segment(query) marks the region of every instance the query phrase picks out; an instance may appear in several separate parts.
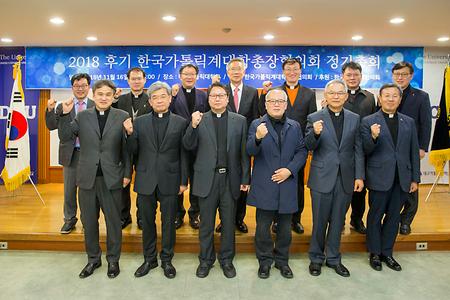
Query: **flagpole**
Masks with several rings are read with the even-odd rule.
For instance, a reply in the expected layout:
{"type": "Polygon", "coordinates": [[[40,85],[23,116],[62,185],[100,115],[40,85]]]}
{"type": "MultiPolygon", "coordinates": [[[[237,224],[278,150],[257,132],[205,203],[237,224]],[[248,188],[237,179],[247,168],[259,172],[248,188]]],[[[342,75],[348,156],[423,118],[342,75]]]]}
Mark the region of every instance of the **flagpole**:
{"type": "Polygon", "coordinates": [[[35,191],[36,191],[37,194],[44,206],[46,206],[46,204],[37,188],[32,179],[30,175],[29,174],[28,178],[33,186],[35,191]]]}

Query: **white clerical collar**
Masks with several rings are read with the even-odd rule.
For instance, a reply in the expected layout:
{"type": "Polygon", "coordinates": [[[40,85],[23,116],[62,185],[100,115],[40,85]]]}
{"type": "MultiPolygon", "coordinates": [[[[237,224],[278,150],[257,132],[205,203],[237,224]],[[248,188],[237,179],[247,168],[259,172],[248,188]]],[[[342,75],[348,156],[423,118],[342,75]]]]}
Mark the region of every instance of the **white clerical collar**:
{"type": "Polygon", "coordinates": [[[218,118],[221,118],[222,114],[220,113],[216,114],[217,119],[218,118]]]}
{"type": "Polygon", "coordinates": [[[99,111],[99,115],[103,116],[105,113],[105,111],[99,111]]]}
{"type": "Polygon", "coordinates": [[[340,116],[340,112],[334,112],[334,114],[336,117],[340,116]]]}
{"type": "Polygon", "coordinates": [[[392,119],[393,118],[395,114],[388,114],[389,118],[392,119]]]}
{"type": "Polygon", "coordinates": [[[136,94],[132,92],[133,95],[135,99],[139,98],[140,96],[143,92],[142,92],[138,94],[136,94]]]}
{"type": "Polygon", "coordinates": [[[350,90],[350,93],[353,95],[355,95],[357,91],[358,90],[350,90]]]}

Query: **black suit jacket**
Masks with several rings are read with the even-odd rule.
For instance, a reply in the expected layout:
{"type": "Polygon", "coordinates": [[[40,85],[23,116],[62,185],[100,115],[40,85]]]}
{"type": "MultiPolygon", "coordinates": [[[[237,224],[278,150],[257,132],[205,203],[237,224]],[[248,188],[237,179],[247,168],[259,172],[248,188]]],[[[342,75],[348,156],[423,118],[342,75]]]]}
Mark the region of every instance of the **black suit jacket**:
{"type": "Polygon", "coordinates": [[[227,109],[232,112],[237,113],[247,118],[247,127],[249,127],[251,123],[254,119],[258,118],[258,101],[259,103],[258,93],[257,89],[250,86],[244,84],[242,88],[241,98],[239,102],[239,109],[237,112],[235,107],[234,100],[233,92],[230,83],[226,86],[229,96],[229,101],[227,109]]]}
{"type": "Polygon", "coordinates": [[[406,99],[401,104],[398,111],[414,119],[418,137],[419,148],[423,150],[428,151],[431,135],[431,127],[432,123],[431,116],[431,106],[429,96],[426,92],[412,87],[410,87],[410,92],[406,99]]]}
{"type": "MultiPolygon", "coordinates": [[[[176,96],[172,98],[172,101],[170,107],[170,111],[180,116],[189,121],[191,120],[191,115],[189,111],[187,101],[183,91],[181,87],[176,96]]],[[[203,90],[195,89],[196,96],[194,108],[194,112],[199,111],[203,113],[210,110],[206,93],[203,90]]]]}
{"type": "MultiPolygon", "coordinates": [[[[72,137],[74,138],[65,142],[60,140],[59,144],[58,163],[64,166],[69,166],[72,160],[73,153],[76,140],[76,137],[72,137]]],[[[45,116],[46,126],[50,131],[53,130],[58,129],[58,124],[60,119],[60,115],[61,115],[63,111],[62,106],[62,102],[55,107],[54,111],[48,111],[46,108],[45,116]]],[[[75,119],[76,114],[75,109],[75,104],[69,115],[71,120],[75,119]]],[[[94,101],[88,98],[87,101],[87,109],[95,106],[94,101]]]]}
{"type": "Polygon", "coordinates": [[[134,191],[140,194],[151,195],[157,186],[163,195],[178,195],[180,185],[187,185],[188,177],[188,160],[186,152],[182,145],[182,141],[188,122],[180,116],[170,113],[166,132],[159,150],[156,143],[153,122],[154,115],[151,113],[136,118],[134,125],[134,130],[132,135],[128,137],[127,142],[128,151],[138,157],[135,163],[136,167],[136,174],[134,187],[134,191]]]}
{"type": "MultiPolygon", "coordinates": [[[[212,113],[209,111],[203,115],[201,122],[195,130],[189,124],[183,139],[183,144],[186,149],[190,151],[196,151],[196,158],[194,164],[194,180],[192,188],[193,194],[200,197],[206,197],[210,194],[216,170],[217,158],[217,142],[212,113]]],[[[227,129],[227,151],[228,175],[232,197],[236,200],[240,197],[240,184],[248,185],[250,181],[250,161],[245,149],[247,136],[247,123],[244,117],[236,113],[228,112],[227,129]]]]}
{"type": "MultiPolygon", "coordinates": [[[[132,103],[134,95],[130,91],[129,93],[119,96],[118,101],[114,103],[113,103],[112,107],[117,108],[127,112],[132,119],[133,117],[132,103]]],[[[138,109],[136,116],[140,116],[148,113],[152,110],[148,100],[150,100],[148,96],[144,91],[143,94],[139,102],[138,109]]]]}
{"type": "MultiPolygon", "coordinates": [[[[299,84],[299,89],[295,100],[292,106],[288,98],[288,103],[286,113],[287,117],[296,121],[299,122],[304,135],[305,133],[307,122],[307,116],[313,112],[317,111],[316,98],[315,92],[311,89],[304,87],[299,84]]],[[[260,113],[264,114],[266,113],[265,106],[265,100],[266,94],[261,93],[260,104],[260,113]]],[[[283,88],[286,92],[289,88],[285,83],[281,86],[276,88],[283,88]]]]}

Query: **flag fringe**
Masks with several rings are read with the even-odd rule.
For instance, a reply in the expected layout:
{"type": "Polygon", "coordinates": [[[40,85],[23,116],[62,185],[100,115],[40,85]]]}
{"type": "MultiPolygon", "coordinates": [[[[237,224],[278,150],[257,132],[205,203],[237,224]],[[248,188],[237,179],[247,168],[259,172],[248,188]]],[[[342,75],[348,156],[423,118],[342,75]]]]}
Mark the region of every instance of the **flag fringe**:
{"type": "Polygon", "coordinates": [[[5,187],[7,191],[13,191],[19,187],[25,182],[28,180],[31,173],[30,167],[28,166],[22,170],[13,177],[9,178],[7,170],[5,167],[3,170],[0,176],[1,176],[4,182],[5,187]]]}
{"type": "Polygon", "coordinates": [[[429,155],[429,161],[435,168],[436,173],[443,173],[444,171],[444,166],[446,162],[450,160],[450,149],[444,149],[440,150],[432,150],[429,155]]]}

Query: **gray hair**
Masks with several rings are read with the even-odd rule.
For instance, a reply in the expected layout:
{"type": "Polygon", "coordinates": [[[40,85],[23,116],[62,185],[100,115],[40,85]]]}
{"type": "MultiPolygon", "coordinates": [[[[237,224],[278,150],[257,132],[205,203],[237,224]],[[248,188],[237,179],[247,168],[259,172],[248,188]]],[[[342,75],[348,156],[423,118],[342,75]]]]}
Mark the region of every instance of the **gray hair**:
{"type": "Polygon", "coordinates": [[[272,93],[272,92],[277,91],[278,91],[282,92],[283,100],[287,101],[288,99],[288,97],[285,91],[281,88],[272,88],[274,89],[270,89],[266,95],[266,99],[268,99],[272,93]]]}
{"type": "Polygon", "coordinates": [[[240,63],[244,71],[247,67],[243,59],[241,58],[234,58],[232,59],[228,62],[226,66],[226,69],[228,72],[231,67],[231,63],[236,62],[240,63]]]}
{"type": "Polygon", "coordinates": [[[147,93],[149,97],[156,91],[161,90],[159,89],[164,89],[166,90],[168,95],[170,96],[171,94],[171,89],[169,85],[165,82],[159,81],[155,81],[157,82],[152,83],[148,89],[147,93]]]}
{"type": "Polygon", "coordinates": [[[326,90],[328,89],[330,85],[335,84],[339,84],[343,86],[345,90],[346,93],[348,89],[346,83],[341,79],[334,79],[330,81],[326,84],[324,91],[328,91],[326,90]]]}

